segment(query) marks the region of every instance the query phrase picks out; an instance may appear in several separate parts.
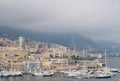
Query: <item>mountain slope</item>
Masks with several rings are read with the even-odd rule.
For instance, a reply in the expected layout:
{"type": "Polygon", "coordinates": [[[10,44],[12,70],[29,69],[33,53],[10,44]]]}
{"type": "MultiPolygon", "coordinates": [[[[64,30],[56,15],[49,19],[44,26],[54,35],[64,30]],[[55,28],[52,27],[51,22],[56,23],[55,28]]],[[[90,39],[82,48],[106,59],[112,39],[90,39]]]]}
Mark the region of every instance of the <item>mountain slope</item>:
{"type": "Polygon", "coordinates": [[[50,43],[54,43],[64,45],[68,47],[72,47],[76,46],[74,47],[81,49],[85,48],[92,47],[94,48],[98,46],[96,43],[95,43],[90,39],[84,37],[78,34],[63,34],[49,33],[42,33],[29,31],[25,30],[10,28],[4,26],[0,26],[0,36],[8,37],[8,38],[12,39],[16,39],[20,36],[22,36],[33,39],[37,41],[47,42],[50,43]]]}
{"type": "Polygon", "coordinates": [[[111,41],[95,41],[95,43],[104,48],[116,48],[120,47],[120,43],[118,43],[111,41]]]}

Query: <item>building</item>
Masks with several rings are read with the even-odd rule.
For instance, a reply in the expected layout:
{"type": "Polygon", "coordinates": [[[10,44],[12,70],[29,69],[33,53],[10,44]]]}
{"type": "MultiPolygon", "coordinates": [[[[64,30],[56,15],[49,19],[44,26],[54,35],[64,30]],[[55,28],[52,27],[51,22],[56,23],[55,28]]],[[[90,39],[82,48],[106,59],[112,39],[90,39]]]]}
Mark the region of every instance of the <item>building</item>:
{"type": "Polygon", "coordinates": [[[20,48],[24,48],[25,46],[25,38],[23,37],[19,37],[18,40],[18,44],[20,48]]]}
{"type": "Polygon", "coordinates": [[[24,71],[29,72],[33,72],[42,70],[42,62],[40,61],[26,61],[28,62],[23,62],[24,66],[24,71]]]}
{"type": "Polygon", "coordinates": [[[66,67],[67,65],[68,67],[68,59],[63,58],[65,59],[56,58],[52,58],[54,59],[51,59],[52,67],[58,69],[62,69],[66,67]]]}

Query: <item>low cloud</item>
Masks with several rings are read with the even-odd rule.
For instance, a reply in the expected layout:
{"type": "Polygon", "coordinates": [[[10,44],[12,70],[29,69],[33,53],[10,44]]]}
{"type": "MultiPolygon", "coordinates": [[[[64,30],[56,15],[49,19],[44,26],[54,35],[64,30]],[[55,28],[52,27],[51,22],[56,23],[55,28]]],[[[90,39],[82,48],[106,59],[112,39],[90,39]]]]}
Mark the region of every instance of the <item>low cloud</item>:
{"type": "Polygon", "coordinates": [[[119,24],[120,19],[120,15],[119,17],[120,11],[120,1],[118,0],[33,0],[0,0],[0,25],[11,27],[19,28],[36,31],[43,32],[54,32],[65,33],[79,33],[91,38],[95,39],[99,39],[112,40],[119,41],[120,23],[119,24]]]}

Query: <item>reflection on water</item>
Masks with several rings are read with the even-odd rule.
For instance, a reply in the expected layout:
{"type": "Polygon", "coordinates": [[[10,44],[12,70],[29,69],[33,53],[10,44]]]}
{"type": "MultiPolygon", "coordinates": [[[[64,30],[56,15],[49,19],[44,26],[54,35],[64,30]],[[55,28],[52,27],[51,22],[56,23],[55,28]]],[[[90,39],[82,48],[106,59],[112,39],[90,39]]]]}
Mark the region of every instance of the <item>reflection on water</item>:
{"type": "Polygon", "coordinates": [[[0,78],[0,81],[118,81],[118,80],[120,77],[120,73],[115,76],[111,78],[107,79],[97,79],[93,78],[89,79],[80,79],[68,78],[63,75],[59,75],[59,78],[58,75],[55,75],[51,77],[41,77],[29,75],[24,75],[20,77],[12,77],[4,78],[0,78]]]}

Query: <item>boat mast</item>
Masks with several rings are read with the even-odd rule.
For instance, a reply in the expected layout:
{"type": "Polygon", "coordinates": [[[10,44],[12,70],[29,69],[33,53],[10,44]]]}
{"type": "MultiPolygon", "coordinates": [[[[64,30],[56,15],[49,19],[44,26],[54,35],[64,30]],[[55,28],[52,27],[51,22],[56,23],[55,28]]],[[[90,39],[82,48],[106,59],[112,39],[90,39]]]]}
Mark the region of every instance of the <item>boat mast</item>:
{"type": "Polygon", "coordinates": [[[107,60],[106,53],[106,49],[105,51],[105,66],[107,66],[107,60]]]}

